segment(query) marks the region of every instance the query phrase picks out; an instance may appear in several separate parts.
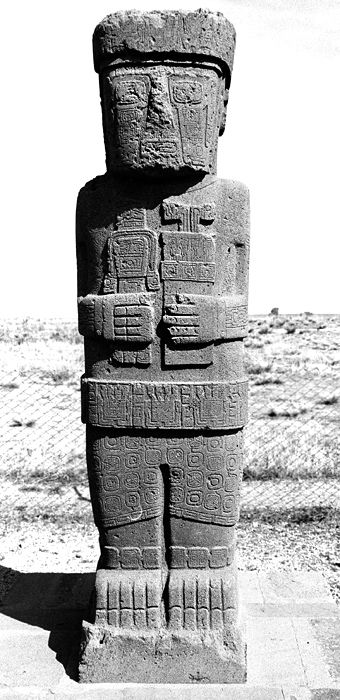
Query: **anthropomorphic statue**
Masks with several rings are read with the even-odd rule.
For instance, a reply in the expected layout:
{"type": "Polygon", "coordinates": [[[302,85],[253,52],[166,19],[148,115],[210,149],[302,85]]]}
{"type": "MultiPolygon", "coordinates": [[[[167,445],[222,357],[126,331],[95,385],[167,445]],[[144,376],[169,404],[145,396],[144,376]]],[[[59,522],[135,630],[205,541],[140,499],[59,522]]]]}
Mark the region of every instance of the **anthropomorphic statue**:
{"type": "Polygon", "coordinates": [[[216,178],[217,141],[224,129],[235,42],[235,30],[222,14],[200,10],[193,12],[120,12],[106,17],[94,32],[94,61],[100,80],[107,173],[86,184],[79,194],[77,212],[79,331],[85,336],[85,373],[82,383],[82,414],[87,427],[87,461],[94,516],[100,535],[100,557],[89,621],[84,623],[80,675],[82,681],[195,682],[197,673],[207,682],[241,682],[245,680],[245,649],[239,615],[235,552],[235,526],[238,518],[242,460],[242,431],[246,418],[247,386],[243,371],[242,342],[247,330],[247,290],[249,231],[248,190],[240,183],[216,178]]]}

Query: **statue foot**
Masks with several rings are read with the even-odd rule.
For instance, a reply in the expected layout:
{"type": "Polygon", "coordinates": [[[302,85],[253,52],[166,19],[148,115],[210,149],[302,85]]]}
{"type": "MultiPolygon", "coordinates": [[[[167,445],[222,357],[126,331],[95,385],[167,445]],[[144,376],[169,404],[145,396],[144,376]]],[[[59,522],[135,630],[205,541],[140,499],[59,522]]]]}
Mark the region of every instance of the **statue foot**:
{"type": "Polygon", "coordinates": [[[94,605],[95,609],[94,618],[95,624],[127,629],[160,629],[164,617],[162,601],[163,591],[162,574],[161,570],[145,571],[114,571],[98,569],[96,575],[94,605]]]}
{"type": "Polygon", "coordinates": [[[168,627],[173,630],[221,630],[237,618],[237,610],[235,576],[232,566],[218,572],[194,570],[195,571],[172,570],[169,577],[168,588],[168,627]]]}

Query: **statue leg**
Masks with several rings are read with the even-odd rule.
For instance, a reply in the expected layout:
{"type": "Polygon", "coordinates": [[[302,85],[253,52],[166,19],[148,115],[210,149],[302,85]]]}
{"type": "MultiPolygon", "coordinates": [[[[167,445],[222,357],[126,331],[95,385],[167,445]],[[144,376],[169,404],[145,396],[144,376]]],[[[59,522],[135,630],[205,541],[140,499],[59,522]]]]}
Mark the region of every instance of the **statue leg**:
{"type": "Polygon", "coordinates": [[[234,623],[238,615],[235,550],[235,527],[238,516],[239,492],[241,478],[242,438],[241,431],[223,435],[219,434],[185,439],[186,447],[185,463],[182,468],[173,469],[170,465],[170,522],[168,564],[170,569],[168,591],[168,624],[171,629],[204,630],[225,630],[234,623]]]}
{"type": "Polygon", "coordinates": [[[159,469],[160,457],[156,450],[148,449],[147,439],[133,434],[125,435],[112,431],[89,428],[87,446],[90,485],[95,521],[98,528],[101,552],[96,577],[92,619],[97,623],[103,623],[118,628],[159,628],[162,617],[162,569],[164,562],[163,511],[163,489],[162,476],[159,469]]]}

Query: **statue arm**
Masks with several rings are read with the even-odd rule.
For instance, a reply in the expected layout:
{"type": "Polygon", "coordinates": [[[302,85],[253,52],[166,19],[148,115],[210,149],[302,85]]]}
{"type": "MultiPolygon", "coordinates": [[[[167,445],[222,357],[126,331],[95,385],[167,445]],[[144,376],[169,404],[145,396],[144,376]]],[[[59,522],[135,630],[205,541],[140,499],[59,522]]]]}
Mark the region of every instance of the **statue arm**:
{"type": "Polygon", "coordinates": [[[80,297],[85,296],[88,290],[87,287],[87,272],[88,266],[86,240],[85,215],[84,204],[85,206],[84,188],[79,192],[78,196],[76,212],[76,246],[77,268],[77,296],[80,297]]]}
{"type": "Polygon", "coordinates": [[[166,308],[166,314],[162,317],[173,345],[202,344],[220,340],[243,338],[247,333],[247,310],[245,298],[241,295],[219,297],[190,294],[178,294],[175,301],[166,308]]]}
{"type": "Polygon", "coordinates": [[[116,342],[133,343],[151,343],[154,337],[154,313],[152,301],[153,295],[149,293],[131,294],[118,294],[96,295],[91,294],[78,298],[78,325],[80,334],[89,337],[99,337],[116,342]]]}

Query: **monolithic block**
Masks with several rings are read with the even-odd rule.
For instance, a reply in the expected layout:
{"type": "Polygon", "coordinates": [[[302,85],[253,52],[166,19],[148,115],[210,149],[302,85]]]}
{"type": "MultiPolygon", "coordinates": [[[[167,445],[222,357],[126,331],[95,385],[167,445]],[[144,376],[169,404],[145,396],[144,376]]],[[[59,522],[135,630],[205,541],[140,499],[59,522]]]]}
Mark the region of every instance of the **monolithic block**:
{"type": "Polygon", "coordinates": [[[249,235],[249,196],[245,185],[216,178],[217,141],[224,129],[235,42],[235,30],[222,14],[201,10],[193,12],[120,12],[107,16],[94,32],[94,63],[100,79],[107,172],[84,186],[78,195],[77,238],[79,330],[85,339],[85,373],[82,380],[82,419],[87,429],[87,462],[94,519],[99,530],[101,552],[88,619],[83,628],[80,673],[81,681],[244,682],[246,671],[244,634],[239,613],[235,550],[235,527],[238,521],[243,458],[243,428],[247,419],[247,383],[243,366],[243,339],[247,332],[247,306],[249,235]]]}

